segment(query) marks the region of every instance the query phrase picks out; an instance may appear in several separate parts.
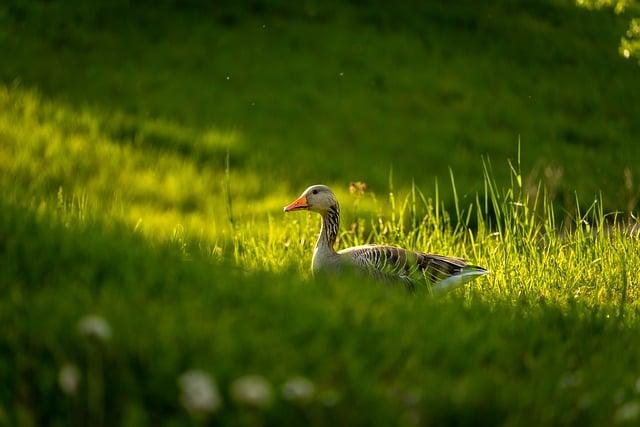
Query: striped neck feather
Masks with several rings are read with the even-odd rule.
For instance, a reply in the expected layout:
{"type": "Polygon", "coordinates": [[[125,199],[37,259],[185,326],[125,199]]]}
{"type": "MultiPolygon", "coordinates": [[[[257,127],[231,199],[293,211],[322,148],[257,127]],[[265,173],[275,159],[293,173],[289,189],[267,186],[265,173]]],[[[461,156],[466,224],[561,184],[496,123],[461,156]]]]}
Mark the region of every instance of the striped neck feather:
{"type": "Polygon", "coordinates": [[[330,207],[322,217],[322,224],[320,234],[316,246],[318,248],[322,247],[331,251],[334,251],[333,247],[337,238],[339,230],[340,220],[339,206],[337,204],[330,207]]]}

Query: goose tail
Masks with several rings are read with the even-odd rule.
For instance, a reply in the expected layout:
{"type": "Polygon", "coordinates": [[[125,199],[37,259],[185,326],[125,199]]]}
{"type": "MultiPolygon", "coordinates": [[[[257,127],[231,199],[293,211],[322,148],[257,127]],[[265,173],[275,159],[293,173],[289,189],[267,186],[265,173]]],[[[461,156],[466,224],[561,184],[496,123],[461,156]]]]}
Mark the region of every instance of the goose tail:
{"type": "Polygon", "coordinates": [[[466,265],[460,272],[438,282],[432,286],[432,291],[434,295],[441,295],[447,293],[464,285],[476,278],[489,274],[489,271],[481,267],[472,265],[466,265]]]}

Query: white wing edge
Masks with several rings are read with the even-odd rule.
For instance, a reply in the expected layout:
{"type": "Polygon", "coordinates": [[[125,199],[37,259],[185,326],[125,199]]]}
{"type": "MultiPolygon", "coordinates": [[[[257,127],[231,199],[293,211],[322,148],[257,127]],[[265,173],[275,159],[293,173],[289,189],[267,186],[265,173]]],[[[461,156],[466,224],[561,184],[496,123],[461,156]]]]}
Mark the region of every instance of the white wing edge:
{"type": "Polygon", "coordinates": [[[464,285],[474,279],[478,277],[483,276],[489,274],[489,271],[483,270],[468,270],[461,273],[447,278],[437,283],[432,286],[432,291],[434,295],[442,295],[460,287],[464,285]]]}

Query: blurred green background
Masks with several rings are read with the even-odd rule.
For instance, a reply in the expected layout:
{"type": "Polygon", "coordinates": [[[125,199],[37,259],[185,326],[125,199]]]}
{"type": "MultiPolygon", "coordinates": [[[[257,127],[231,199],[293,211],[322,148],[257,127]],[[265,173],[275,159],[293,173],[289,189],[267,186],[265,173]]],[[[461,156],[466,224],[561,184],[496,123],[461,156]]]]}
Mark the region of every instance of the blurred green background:
{"type": "Polygon", "coordinates": [[[0,425],[423,425],[634,425],[640,418],[640,285],[636,212],[640,202],[640,71],[633,17],[640,14],[636,0],[343,1],[5,0],[0,2],[0,327],[0,425]],[[491,270],[491,275],[441,300],[351,278],[311,279],[308,269],[319,219],[313,215],[282,215],[282,207],[312,183],[332,185],[340,199],[344,220],[338,246],[375,242],[464,257],[491,270]],[[272,400],[257,404],[236,391],[239,380],[255,374],[272,400]],[[195,378],[210,396],[197,414],[183,378],[195,378]],[[300,375],[315,388],[306,401],[282,390],[300,375]],[[364,195],[348,191],[351,180],[368,184],[364,195]],[[455,176],[457,203],[450,181],[455,176]]]}
{"type": "MultiPolygon", "coordinates": [[[[179,1],[133,2],[119,0],[101,2],[61,1],[9,1],[0,6],[0,50],[4,53],[0,75],[4,87],[32,91],[74,113],[85,110],[104,120],[98,131],[113,143],[180,155],[200,169],[215,171],[223,169],[225,151],[230,150],[232,168],[246,179],[240,196],[261,200],[274,193],[298,192],[309,184],[321,182],[346,188],[348,181],[362,180],[377,192],[386,192],[391,169],[398,187],[408,187],[413,179],[426,193],[432,193],[435,177],[444,182],[443,191],[448,194],[448,167],[455,172],[460,193],[472,194],[481,189],[482,157],[490,159],[500,182],[507,180],[506,158],[514,158],[520,140],[524,173],[532,184],[543,179],[564,205],[574,203],[574,190],[587,201],[600,191],[611,210],[636,208],[640,157],[640,82],[637,63],[618,54],[618,45],[630,19],[611,10],[588,11],[567,0],[511,1],[402,2],[392,5],[382,1],[218,2],[179,1]]],[[[3,133],[5,151],[9,137],[3,133]]],[[[87,177],[100,172],[97,166],[87,177]]]]}

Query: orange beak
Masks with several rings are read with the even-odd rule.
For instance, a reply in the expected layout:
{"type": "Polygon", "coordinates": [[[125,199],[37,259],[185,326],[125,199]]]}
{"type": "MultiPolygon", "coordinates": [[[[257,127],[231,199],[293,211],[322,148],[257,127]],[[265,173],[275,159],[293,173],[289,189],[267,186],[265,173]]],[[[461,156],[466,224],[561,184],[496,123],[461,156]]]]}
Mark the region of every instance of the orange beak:
{"type": "Polygon", "coordinates": [[[284,212],[290,212],[292,211],[308,209],[309,208],[307,200],[305,196],[301,196],[290,204],[284,207],[284,212]]]}

